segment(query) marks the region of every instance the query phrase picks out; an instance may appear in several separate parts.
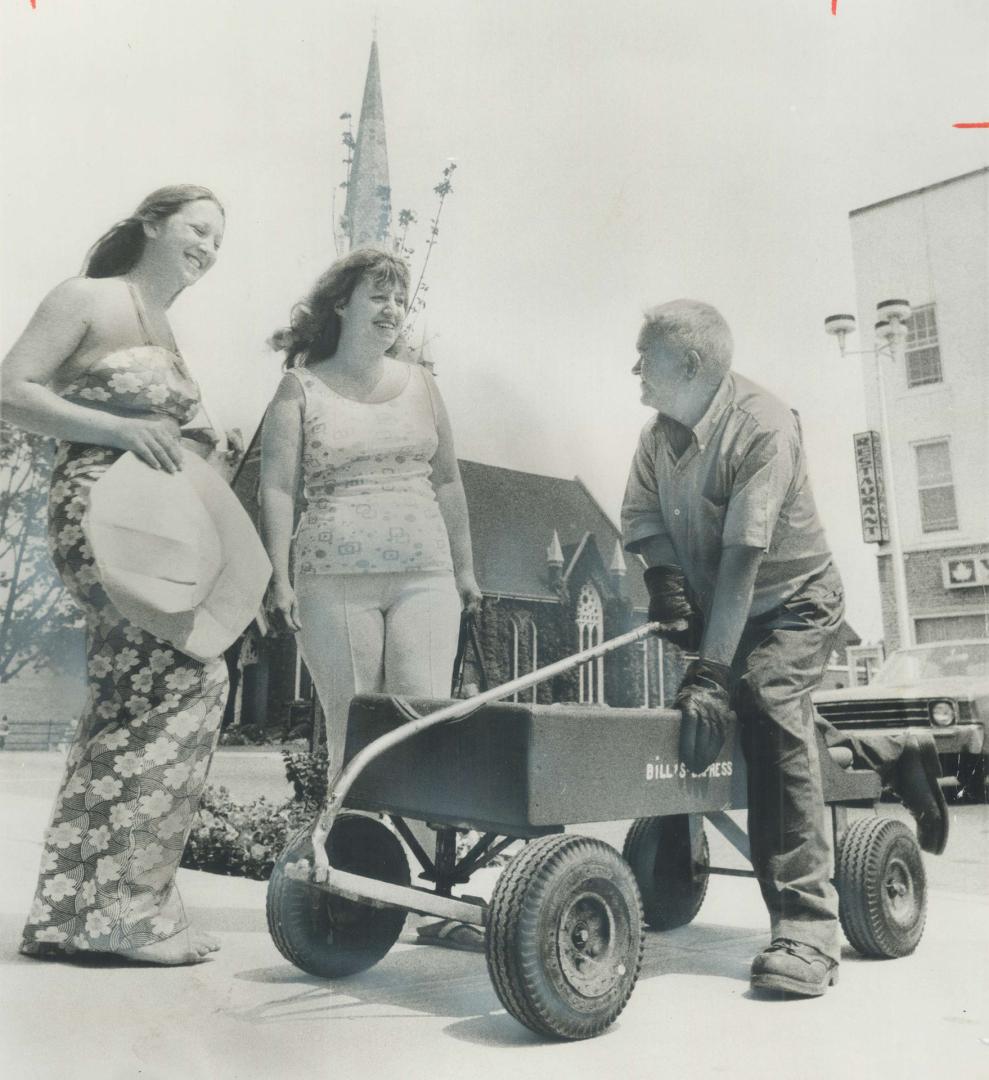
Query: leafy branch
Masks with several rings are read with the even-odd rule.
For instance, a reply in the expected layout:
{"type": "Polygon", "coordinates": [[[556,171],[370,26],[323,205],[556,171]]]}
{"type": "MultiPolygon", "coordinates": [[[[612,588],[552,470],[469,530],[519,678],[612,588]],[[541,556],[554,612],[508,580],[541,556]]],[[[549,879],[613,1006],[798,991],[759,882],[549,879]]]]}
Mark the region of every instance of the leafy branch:
{"type": "Polygon", "coordinates": [[[348,232],[348,226],[345,215],[337,216],[336,207],[337,192],[338,188],[345,191],[349,188],[356,144],[353,133],[352,113],[345,112],[340,115],[339,119],[346,122],[346,127],[341,134],[341,141],[346,150],[345,157],[341,159],[345,167],[345,179],[333,191],[332,198],[331,213],[333,221],[339,223],[339,231],[334,228],[334,242],[336,253],[340,257],[342,242],[348,232]]]}
{"type": "Polygon", "coordinates": [[[408,245],[408,232],[410,227],[418,222],[418,217],[415,212],[409,209],[402,209],[398,215],[398,222],[401,232],[396,238],[395,243],[396,251],[408,260],[414,253],[414,249],[408,245]]]}
{"type": "Polygon", "coordinates": [[[430,223],[429,234],[425,253],[418,277],[409,305],[409,317],[406,322],[407,333],[414,325],[416,317],[425,306],[425,294],[429,290],[424,281],[431,255],[438,240],[440,219],[446,199],[453,193],[452,176],[457,167],[456,162],[450,161],[443,170],[441,181],[432,189],[438,197],[436,212],[430,223]]]}

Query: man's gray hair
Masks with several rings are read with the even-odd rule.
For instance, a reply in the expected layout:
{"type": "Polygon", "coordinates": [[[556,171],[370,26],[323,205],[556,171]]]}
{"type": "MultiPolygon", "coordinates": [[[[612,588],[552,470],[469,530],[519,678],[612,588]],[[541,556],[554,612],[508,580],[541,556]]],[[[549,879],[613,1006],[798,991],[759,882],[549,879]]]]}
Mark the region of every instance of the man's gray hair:
{"type": "Polygon", "coordinates": [[[661,340],[667,341],[686,350],[696,350],[705,368],[723,375],[730,369],[733,350],[733,339],[729,326],[721,314],[712,305],[689,299],[678,299],[651,307],[645,313],[639,340],[640,347],[645,348],[661,340]]]}

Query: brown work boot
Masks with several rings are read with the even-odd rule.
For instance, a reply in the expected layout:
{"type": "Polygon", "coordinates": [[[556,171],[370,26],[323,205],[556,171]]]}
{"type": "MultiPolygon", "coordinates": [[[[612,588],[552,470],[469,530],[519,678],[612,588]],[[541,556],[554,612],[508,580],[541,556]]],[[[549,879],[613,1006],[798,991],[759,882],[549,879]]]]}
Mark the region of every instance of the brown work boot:
{"type": "Polygon", "coordinates": [[[889,778],[890,787],[904,805],[916,819],[918,842],[922,849],[933,854],[940,854],[945,850],[949,829],[949,817],[947,805],[938,780],[941,770],[935,742],[931,734],[911,732],[904,740],[903,751],[889,778]]]}
{"type": "Polygon", "coordinates": [[[790,939],[776,937],[768,947],[754,958],[751,968],[750,984],[753,989],[774,991],[802,996],[822,996],[828,987],[836,984],[838,979],[838,964],[813,947],[790,939]]]}

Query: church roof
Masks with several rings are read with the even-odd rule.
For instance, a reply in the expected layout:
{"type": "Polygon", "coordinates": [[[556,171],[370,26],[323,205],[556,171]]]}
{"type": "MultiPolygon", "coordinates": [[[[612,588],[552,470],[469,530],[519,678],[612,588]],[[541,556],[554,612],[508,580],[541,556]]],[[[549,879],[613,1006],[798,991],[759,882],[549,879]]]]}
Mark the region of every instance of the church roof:
{"type": "MultiPolygon", "coordinates": [[[[563,551],[565,577],[593,541],[599,556],[610,556],[621,533],[579,478],[563,479],[460,459],[460,467],[469,509],[476,574],[483,593],[557,600],[548,572],[547,549],[556,531],[563,551]]],[[[646,609],[648,602],[635,559],[616,588],[638,608],[646,609]]]]}
{"type": "Polygon", "coordinates": [[[381,243],[387,240],[390,228],[391,207],[388,162],[377,41],[372,41],[361,111],[355,143],[344,212],[345,226],[352,249],[363,245],[381,243]]]}

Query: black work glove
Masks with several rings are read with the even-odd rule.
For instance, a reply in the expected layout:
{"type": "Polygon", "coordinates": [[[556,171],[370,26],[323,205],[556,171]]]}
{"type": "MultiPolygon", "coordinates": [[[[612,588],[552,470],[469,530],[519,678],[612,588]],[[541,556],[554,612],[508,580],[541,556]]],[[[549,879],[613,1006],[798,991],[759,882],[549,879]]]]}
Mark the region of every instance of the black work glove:
{"type": "Polygon", "coordinates": [[[645,569],[643,580],[649,594],[650,601],[647,618],[649,622],[657,622],[667,625],[686,621],[686,627],[679,629],[665,629],[661,631],[663,637],[687,651],[695,651],[699,648],[703,626],[702,618],[687,596],[685,577],[678,567],[662,564],[645,569]]]}
{"type": "Polygon", "coordinates": [[[674,704],[681,711],[680,756],[683,763],[694,773],[702,773],[715,761],[724,744],[729,723],[736,717],[730,707],[730,668],[726,665],[706,660],[696,660],[689,665],[674,704]]]}
{"type": "Polygon", "coordinates": [[[703,634],[703,619],[699,612],[693,611],[687,619],[686,629],[662,631],[660,635],[686,652],[695,653],[699,650],[703,634]]]}

